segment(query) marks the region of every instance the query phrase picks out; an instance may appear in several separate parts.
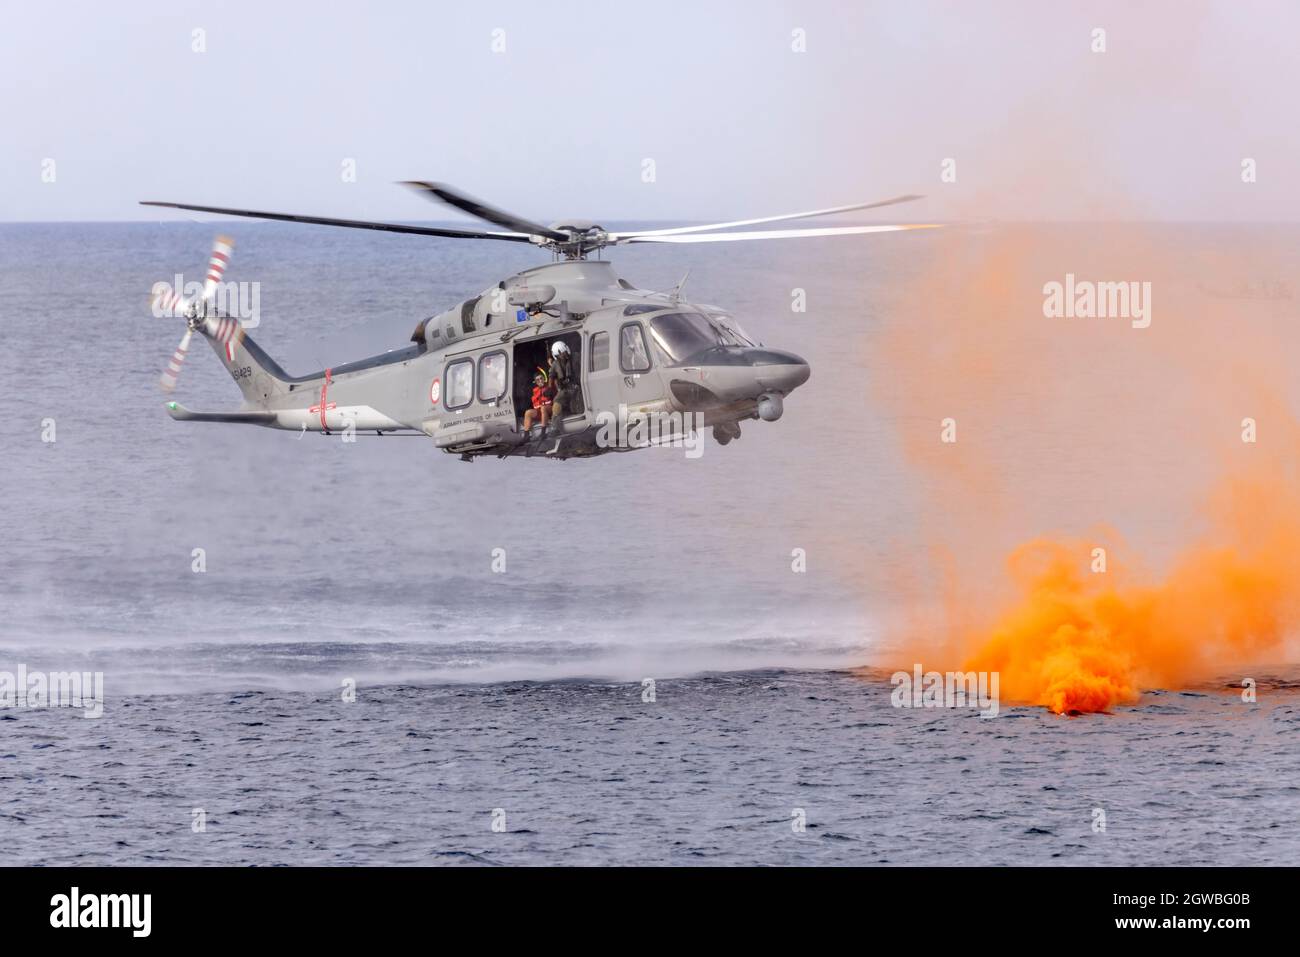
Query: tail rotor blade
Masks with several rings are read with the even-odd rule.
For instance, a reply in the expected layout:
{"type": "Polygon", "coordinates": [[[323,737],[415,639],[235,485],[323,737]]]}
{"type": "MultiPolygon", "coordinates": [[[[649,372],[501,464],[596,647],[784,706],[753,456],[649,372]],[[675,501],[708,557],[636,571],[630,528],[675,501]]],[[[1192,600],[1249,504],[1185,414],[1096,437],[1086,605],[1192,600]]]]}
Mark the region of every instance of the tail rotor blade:
{"type": "Polygon", "coordinates": [[[173,290],[170,285],[163,283],[152,298],[151,305],[158,307],[163,316],[169,316],[176,317],[185,315],[188,304],[181,294],[181,290],[173,290]]]}
{"type": "Polygon", "coordinates": [[[233,239],[225,236],[219,236],[215,239],[207,270],[203,292],[203,299],[209,302],[213,299],[217,285],[222,279],[233,249],[233,239]]]}
{"type": "Polygon", "coordinates": [[[188,328],[160,378],[160,384],[163,390],[169,393],[175,389],[180,372],[187,353],[193,333],[192,329],[188,328]]]}

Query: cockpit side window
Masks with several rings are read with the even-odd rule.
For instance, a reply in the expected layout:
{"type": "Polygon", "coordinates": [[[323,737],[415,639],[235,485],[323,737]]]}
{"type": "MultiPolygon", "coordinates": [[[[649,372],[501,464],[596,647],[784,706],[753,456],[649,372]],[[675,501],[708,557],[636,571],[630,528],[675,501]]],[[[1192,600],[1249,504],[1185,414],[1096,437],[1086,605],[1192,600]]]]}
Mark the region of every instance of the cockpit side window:
{"type": "Polygon", "coordinates": [[[623,372],[628,373],[644,372],[650,370],[651,364],[643,330],[639,322],[630,322],[623,325],[620,330],[620,365],[623,372]]]}
{"type": "Polygon", "coordinates": [[[473,375],[474,363],[470,358],[453,361],[447,366],[444,377],[446,384],[444,403],[447,410],[454,410],[469,405],[473,397],[473,375]]]}

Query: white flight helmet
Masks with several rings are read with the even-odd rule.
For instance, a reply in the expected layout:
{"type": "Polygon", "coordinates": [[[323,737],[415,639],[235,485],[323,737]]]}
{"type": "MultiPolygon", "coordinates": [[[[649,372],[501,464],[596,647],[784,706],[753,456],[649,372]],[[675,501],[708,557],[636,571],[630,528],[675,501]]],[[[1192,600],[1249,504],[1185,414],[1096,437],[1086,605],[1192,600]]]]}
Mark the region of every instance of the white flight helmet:
{"type": "Polygon", "coordinates": [[[557,341],[552,345],[551,353],[553,357],[557,357],[562,354],[566,354],[570,352],[569,347],[562,341],[557,341]]]}

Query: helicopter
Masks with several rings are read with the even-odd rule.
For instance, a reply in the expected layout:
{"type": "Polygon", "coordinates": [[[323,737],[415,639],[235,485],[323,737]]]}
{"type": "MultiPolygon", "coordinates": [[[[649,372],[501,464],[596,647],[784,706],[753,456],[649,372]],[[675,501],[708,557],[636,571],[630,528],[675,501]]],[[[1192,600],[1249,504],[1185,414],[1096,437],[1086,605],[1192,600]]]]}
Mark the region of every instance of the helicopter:
{"type": "Polygon", "coordinates": [[[249,336],[240,320],[216,308],[216,296],[232,254],[233,241],[221,235],[215,240],[202,290],[185,299],[178,290],[155,289],[155,305],[186,321],[185,333],[161,377],[163,391],[174,391],[193,335],[205,337],[241,391],[244,405],[235,411],[200,412],[169,400],[167,410],[175,420],[247,424],[301,432],[428,436],[436,447],[470,462],[481,456],[543,456],[561,461],[647,447],[708,427],[721,446],[740,438],[742,421],[781,419],[785,398],[811,376],[808,362],[791,352],[770,348],[748,333],[728,309],[682,299],[683,280],[668,293],[641,289],[618,274],[609,260],[589,257],[608,247],[642,243],[687,244],[855,235],[934,227],[930,223],[743,230],[747,227],[889,206],[921,198],[910,194],[879,201],[721,223],[613,232],[593,222],[569,218],[546,226],[482,202],[442,183],[412,181],[402,184],[498,228],[465,229],[378,222],[155,201],[140,204],[223,215],[435,237],[529,243],[551,253],[552,262],[522,271],[417,324],[406,347],[300,376],[288,374],[249,336]],[[547,421],[532,426],[528,412],[537,402],[533,388],[553,371],[557,356],[566,351],[562,403],[549,404],[547,421]],[[665,420],[669,428],[610,431],[613,420],[665,420]]]}

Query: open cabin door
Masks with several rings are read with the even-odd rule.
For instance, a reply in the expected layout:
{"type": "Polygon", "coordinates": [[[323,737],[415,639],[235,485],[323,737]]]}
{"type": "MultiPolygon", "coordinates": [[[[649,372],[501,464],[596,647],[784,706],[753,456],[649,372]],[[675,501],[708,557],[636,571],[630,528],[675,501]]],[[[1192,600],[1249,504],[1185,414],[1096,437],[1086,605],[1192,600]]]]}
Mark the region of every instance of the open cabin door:
{"type": "Polygon", "coordinates": [[[587,354],[584,348],[581,334],[577,331],[569,331],[514,342],[514,370],[511,394],[514,401],[515,424],[521,428],[524,413],[532,407],[533,376],[540,371],[544,376],[550,367],[552,345],[558,341],[564,342],[570,350],[572,375],[576,378],[576,388],[572,403],[575,408],[563,408],[562,417],[566,421],[575,416],[584,416],[588,404],[585,379],[582,371],[587,367],[587,354]]]}

